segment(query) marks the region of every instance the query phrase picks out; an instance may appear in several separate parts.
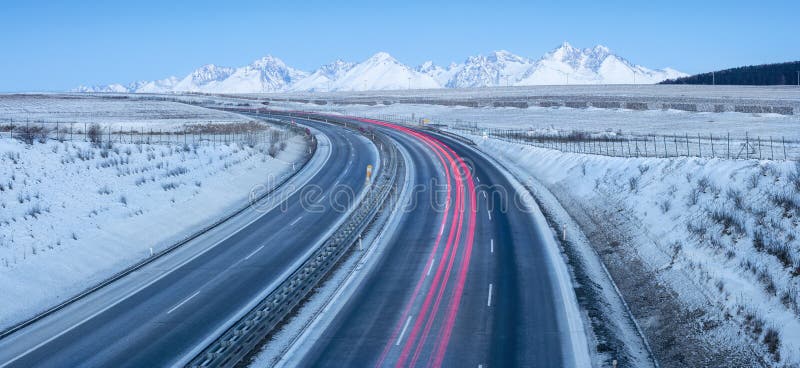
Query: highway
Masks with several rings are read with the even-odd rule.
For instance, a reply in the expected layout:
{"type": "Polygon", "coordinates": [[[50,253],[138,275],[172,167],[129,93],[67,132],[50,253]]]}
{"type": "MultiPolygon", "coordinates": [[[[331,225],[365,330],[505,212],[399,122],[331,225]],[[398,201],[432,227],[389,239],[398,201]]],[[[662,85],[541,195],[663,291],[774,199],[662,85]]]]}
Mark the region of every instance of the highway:
{"type": "Polygon", "coordinates": [[[536,227],[527,211],[514,204],[515,190],[498,168],[479,154],[454,140],[375,121],[368,121],[403,145],[411,155],[416,172],[414,199],[400,227],[379,260],[377,265],[307,351],[300,365],[309,367],[376,366],[440,366],[463,367],[544,366],[552,367],[572,364],[569,329],[551,263],[544,251],[544,237],[553,236],[549,229],[536,227]]]}
{"type": "MultiPolygon", "coordinates": [[[[517,189],[494,163],[462,142],[440,135],[373,120],[349,119],[347,123],[377,129],[402,146],[410,157],[409,165],[414,172],[412,200],[403,211],[397,231],[392,233],[370,271],[330,321],[293,361],[298,365],[311,367],[420,366],[486,367],[497,366],[574,366],[575,360],[568,318],[552,255],[548,256],[545,244],[552,233],[516,202],[517,189]]],[[[377,163],[377,150],[369,141],[352,130],[296,117],[298,122],[315,128],[331,141],[320,149],[327,152],[324,160],[317,154],[307,176],[299,185],[320,188],[311,195],[285,187],[286,201],[262,214],[251,212],[241,220],[221,225],[218,229],[62,310],[0,340],[0,367],[61,367],[70,366],[149,367],[183,365],[277,285],[343,220],[345,213],[331,209],[338,189],[347,188],[356,193],[364,187],[364,167],[377,163]]]]}
{"type": "Polygon", "coordinates": [[[321,192],[310,194],[306,191],[286,191],[288,197],[282,204],[263,214],[250,211],[239,221],[230,221],[214,231],[85,298],[15,333],[0,340],[0,367],[66,367],[89,366],[118,367],[157,367],[181,364],[205,346],[232,322],[232,318],[246,310],[275,286],[325,238],[329,230],[334,228],[347,212],[330,210],[333,204],[344,204],[354,199],[350,192],[358,193],[365,184],[365,166],[377,163],[377,152],[373,144],[355,132],[326,124],[297,120],[321,131],[330,141],[323,150],[330,150],[319,170],[299,185],[320,188],[321,192]],[[308,210],[310,204],[318,210],[308,210]]]}

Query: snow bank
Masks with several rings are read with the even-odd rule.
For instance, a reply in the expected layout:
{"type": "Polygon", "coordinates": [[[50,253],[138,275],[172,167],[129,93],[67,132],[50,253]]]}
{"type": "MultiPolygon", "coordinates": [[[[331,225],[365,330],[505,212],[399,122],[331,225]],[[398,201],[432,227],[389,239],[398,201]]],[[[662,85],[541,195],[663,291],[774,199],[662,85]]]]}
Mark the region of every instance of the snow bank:
{"type": "MultiPolygon", "coordinates": [[[[792,162],[747,161],[689,158],[648,158],[628,159],[565,153],[499,141],[477,139],[481,148],[502,160],[517,165],[560,194],[570,197],[570,202],[581,203],[581,209],[619,215],[626,219],[631,231],[637,233],[629,244],[618,244],[637,256],[660,282],[670,287],[687,307],[704,311],[705,317],[696,323],[704,323],[716,319],[733,322],[739,328],[723,338],[724,343],[748,345],[768,362],[800,363],[800,242],[797,238],[800,213],[800,165],[792,162]]],[[[710,341],[720,336],[710,324],[707,333],[710,341]]]]}

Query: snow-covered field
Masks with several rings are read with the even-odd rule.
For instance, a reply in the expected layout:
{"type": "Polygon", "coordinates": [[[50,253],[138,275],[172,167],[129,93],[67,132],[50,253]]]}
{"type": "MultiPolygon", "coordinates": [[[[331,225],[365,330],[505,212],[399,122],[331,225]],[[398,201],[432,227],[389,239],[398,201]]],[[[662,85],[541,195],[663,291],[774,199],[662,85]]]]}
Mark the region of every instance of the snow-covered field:
{"type": "MultiPolygon", "coordinates": [[[[674,134],[695,136],[699,134],[706,136],[710,133],[720,136],[729,133],[734,137],[744,136],[746,132],[752,137],[784,137],[788,140],[800,140],[800,116],[792,115],[765,114],[694,112],[674,110],[653,110],[637,111],[624,109],[576,108],[563,107],[491,108],[452,107],[435,105],[409,104],[395,104],[371,106],[347,105],[327,111],[356,115],[383,116],[390,119],[411,120],[412,113],[415,121],[425,117],[433,122],[454,126],[461,124],[474,123],[481,128],[532,129],[557,129],[563,131],[578,130],[592,132],[618,132],[637,134],[674,134]]],[[[326,108],[311,104],[288,104],[282,104],[286,108],[326,110],[326,108]]]]}
{"type": "MultiPolygon", "coordinates": [[[[507,163],[518,166],[553,190],[571,213],[590,212],[597,219],[621,220],[622,231],[631,235],[626,242],[613,245],[620,254],[640,260],[658,282],[668,286],[688,308],[703,310],[705,315],[695,322],[706,324],[708,342],[715,344],[750,344],[770,362],[800,363],[800,244],[797,238],[800,213],[800,163],[688,158],[618,158],[566,153],[473,136],[482,149],[507,163]],[[739,328],[733,332],[725,326],[730,321],[739,328]]],[[[669,316],[660,322],[653,316],[634,308],[646,334],[656,331],[660,323],[670,323],[669,316]]],[[[625,271],[611,266],[612,275],[617,279],[626,278],[625,271]]],[[[607,244],[592,244],[602,252],[607,244]]]]}
{"type": "MultiPolygon", "coordinates": [[[[71,296],[136,262],[168,246],[247,203],[251,189],[258,185],[275,185],[292,170],[292,163],[303,160],[308,149],[304,137],[288,133],[277,135],[270,135],[268,139],[282,139],[285,144],[275,143],[279,151],[271,150],[269,141],[251,146],[239,143],[157,144],[102,143],[97,146],[79,140],[59,142],[53,139],[29,146],[16,139],[0,138],[0,278],[0,328],[7,327],[71,296]]],[[[68,106],[72,116],[103,116],[104,121],[111,122],[117,118],[157,125],[183,124],[207,117],[223,122],[235,122],[237,116],[180,104],[100,102],[58,101],[57,107],[47,104],[45,111],[68,106]]],[[[20,108],[2,99],[6,110],[20,108]]]]}
{"type": "Polygon", "coordinates": [[[644,99],[667,99],[678,98],[698,100],[714,99],[712,100],[762,101],[787,102],[797,104],[800,100],[800,89],[796,86],[735,86],[719,85],[715,86],[703,85],[550,85],[546,86],[524,86],[481,88],[461,88],[430,90],[410,89],[401,89],[389,91],[347,91],[323,93],[301,92],[273,94],[252,94],[243,96],[258,96],[276,98],[295,98],[343,100],[369,100],[376,101],[425,100],[429,101],[446,100],[495,99],[505,98],[510,99],[524,99],[534,97],[552,97],[559,96],[580,98],[597,97],[631,98],[644,99]]]}
{"type": "Polygon", "coordinates": [[[72,123],[80,125],[97,123],[106,126],[113,126],[113,129],[172,129],[181,128],[186,125],[217,123],[247,122],[253,119],[236,114],[168,101],[143,101],[137,98],[128,98],[120,95],[99,97],[75,94],[11,95],[0,95],[0,126],[10,125],[12,118],[15,125],[40,122],[68,124],[72,123]]]}

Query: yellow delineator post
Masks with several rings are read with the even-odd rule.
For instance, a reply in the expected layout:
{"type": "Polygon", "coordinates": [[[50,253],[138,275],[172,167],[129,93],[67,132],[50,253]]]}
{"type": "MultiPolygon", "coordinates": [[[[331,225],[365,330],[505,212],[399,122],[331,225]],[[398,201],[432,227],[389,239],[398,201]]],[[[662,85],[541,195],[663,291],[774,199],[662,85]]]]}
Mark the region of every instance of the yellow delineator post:
{"type": "Polygon", "coordinates": [[[366,168],[366,178],[365,180],[368,184],[371,180],[371,177],[373,166],[370,164],[368,164],[366,168]]]}

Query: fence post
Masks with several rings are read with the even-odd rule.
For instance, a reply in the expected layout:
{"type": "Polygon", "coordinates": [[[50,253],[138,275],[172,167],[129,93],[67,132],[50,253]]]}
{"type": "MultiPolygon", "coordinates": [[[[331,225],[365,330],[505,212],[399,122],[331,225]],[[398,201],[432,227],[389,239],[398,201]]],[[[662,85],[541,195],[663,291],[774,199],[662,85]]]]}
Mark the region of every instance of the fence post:
{"type": "Polygon", "coordinates": [[[666,158],[670,157],[668,155],[669,152],[668,151],[667,145],[666,136],[662,136],[664,145],[665,158],[666,158]]]}
{"type": "Polygon", "coordinates": [[[782,137],[782,141],[784,157],[784,160],[787,160],[786,150],[785,139],[783,135],[782,137]]]}
{"type": "Polygon", "coordinates": [[[678,148],[677,140],[677,136],[678,135],[674,134],[673,135],[675,150],[676,154],[675,157],[679,157],[678,148]]]}
{"type": "Polygon", "coordinates": [[[730,134],[728,131],[727,136],[727,159],[730,159],[730,134]]]}
{"type": "Polygon", "coordinates": [[[762,158],[762,156],[761,143],[760,136],[757,136],[758,146],[759,160],[763,159],[762,158]]]}
{"type": "Polygon", "coordinates": [[[687,157],[691,156],[690,155],[690,151],[688,137],[688,133],[685,132],[685,137],[687,152],[687,157]]]}
{"type": "Polygon", "coordinates": [[[745,144],[746,159],[750,160],[749,159],[749,141],[748,132],[746,132],[746,146],[745,144]]]}
{"type": "Polygon", "coordinates": [[[713,133],[709,133],[710,138],[711,148],[712,153],[711,155],[712,159],[715,155],[714,145],[713,138],[713,133]]]}
{"type": "Polygon", "coordinates": [[[702,157],[702,155],[701,140],[700,133],[698,133],[698,149],[699,157],[703,158],[702,157]]]}
{"type": "Polygon", "coordinates": [[[771,160],[774,160],[774,158],[773,143],[772,136],[769,137],[770,141],[770,146],[771,160]]]}
{"type": "Polygon", "coordinates": [[[648,139],[645,134],[644,139],[644,147],[645,153],[644,157],[648,157],[648,152],[647,145],[648,139]]]}

